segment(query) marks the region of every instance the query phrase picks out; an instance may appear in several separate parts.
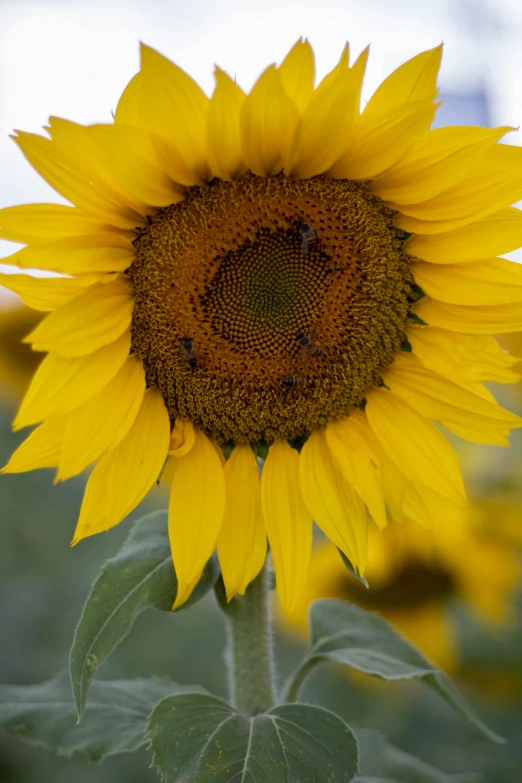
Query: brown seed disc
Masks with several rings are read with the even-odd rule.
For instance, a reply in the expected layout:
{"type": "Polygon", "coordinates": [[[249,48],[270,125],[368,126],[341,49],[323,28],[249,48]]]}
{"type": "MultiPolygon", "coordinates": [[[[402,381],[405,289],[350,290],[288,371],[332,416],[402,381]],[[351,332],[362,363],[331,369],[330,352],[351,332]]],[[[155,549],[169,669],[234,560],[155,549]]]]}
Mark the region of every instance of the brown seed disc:
{"type": "Polygon", "coordinates": [[[144,362],[148,384],[161,390],[172,420],[178,416],[192,421],[220,442],[255,442],[302,436],[364,402],[368,389],[380,383],[381,375],[401,346],[409,308],[412,282],[407,255],[402,249],[403,233],[392,225],[394,213],[369,191],[368,185],[321,176],[300,181],[284,177],[262,178],[249,173],[236,182],[213,181],[207,186],[190,188],[186,199],[157,213],[135,241],[137,256],[128,272],[135,294],[132,334],[133,349],[144,362]]]}

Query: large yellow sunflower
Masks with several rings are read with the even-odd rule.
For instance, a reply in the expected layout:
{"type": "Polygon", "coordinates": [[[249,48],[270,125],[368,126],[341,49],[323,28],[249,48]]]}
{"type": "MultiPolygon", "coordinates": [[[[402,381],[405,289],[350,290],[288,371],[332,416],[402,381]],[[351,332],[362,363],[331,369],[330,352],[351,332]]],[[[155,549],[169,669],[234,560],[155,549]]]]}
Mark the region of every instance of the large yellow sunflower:
{"type": "Polygon", "coordinates": [[[522,267],[496,256],[522,245],[522,212],[508,206],[522,197],[522,149],[496,143],[509,130],[462,127],[429,130],[435,113],[441,46],[416,56],[387,77],[360,112],[367,49],[350,66],[347,46],[337,66],[316,86],[311,45],[299,40],[279,66],[268,66],[247,96],[225,72],[216,70],[216,88],[210,100],[187,74],[150,47],[142,47],[141,69],[119,99],[113,124],[85,126],[52,117],[45,137],[19,131],[15,140],[30,163],[73,207],[37,203],[0,211],[0,237],[28,244],[8,261],[68,275],[45,280],[15,274],[2,281],[35,308],[52,311],[27,338],[36,351],[47,351],[16,417],[15,428],[39,424],[4,469],[11,472],[57,466],[60,481],[97,462],[88,482],[74,541],[117,525],[142,499],[160,475],[170,486],[169,529],[179,586],[176,607],[187,599],[216,543],[228,596],[243,592],[262,567],[269,539],[282,603],[290,613],[300,596],[310,559],[313,519],[362,574],[366,561],[368,512],[379,527],[408,513],[429,526],[442,507],[467,502],[456,455],[434,422],[473,442],[506,444],[508,431],[522,421],[497,405],[483,381],[514,382],[513,363],[488,333],[522,329],[522,267]],[[260,479],[256,457],[266,457],[260,479]]]}

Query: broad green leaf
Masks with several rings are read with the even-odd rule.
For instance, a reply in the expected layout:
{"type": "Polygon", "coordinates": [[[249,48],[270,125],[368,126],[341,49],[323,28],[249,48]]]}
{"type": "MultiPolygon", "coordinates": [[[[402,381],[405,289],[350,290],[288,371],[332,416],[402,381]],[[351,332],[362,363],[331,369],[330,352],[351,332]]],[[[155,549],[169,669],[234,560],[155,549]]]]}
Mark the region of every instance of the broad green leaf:
{"type": "MultiPolygon", "coordinates": [[[[70,669],[72,686],[79,717],[83,714],[90,684],[96,670],[129,633],[138,615],[147,607],[170,612],[178,589],[170,549],[167,528],[167,511],[156,511],[138,520],[120,552],[106,563],[92,588],[76,630],[70,656],[70,669]]],[[[189,600],[181,609],[186,608],[201,599],[213,586],[219,575],[218,561],[214,558],[208,562],[200,581],[189,600]]]]}
{"type": "Polygon", "coordinates": [[[347,725],[334,714],[322,708],[299,704],[286,704],[252,717],[240,713],[223,701],[210,695],[194,694],[181,694],[161,700],[151,715],[148,734],[153,752],[153,764],[158,767],[164,780],[170,783],[225,783],[232,781],[240,783],[349,783],[358,771],[358,755],[355,737],[347,725]]]}
{"type": "Polygon", "coordinates": [[[390,744],[380,732],[369,729],[357,730],[356,734],[359,745],[361,775],[356,778],[354,783],[477,783],[478,777],[473,774],[467,774],[451,775],[435,768],[399,749],[390,744]]]}
{"type": "Polygon", "coordinates": [[[368,612],[353,604],[337,599],[316,600],[310,607],[311,646],[300,669],[311,669],[314,663],[328,661],[339,663],[386,680],[407,679],[419,679],[440,693],[461,716],[490,739],[500,743],[505,742],[482,723],[467,704],[447,676],[431,662],[427,660],[417,648],[394,630],[388,622],[378,615],[368,612]]]}
{"type": "Polygon", "coordinates": [[[135,751],[145,743],[145,732],[148,717],[154,705],[167,694],[194,690],[194,686],[182,686],[165,679],[144,679],[113,681],[95,681],[92,685],[91,697],[81,724],[77,724],[77,714],[71,691],[68,672],[63,672],[54,679],[39,685],[21,686],[0,686],[0,727],[12,734],[17,734],[32,743],[69,758],[77,751],[87,754],[91,760],[99,761],[110,755],[135,751]]]}

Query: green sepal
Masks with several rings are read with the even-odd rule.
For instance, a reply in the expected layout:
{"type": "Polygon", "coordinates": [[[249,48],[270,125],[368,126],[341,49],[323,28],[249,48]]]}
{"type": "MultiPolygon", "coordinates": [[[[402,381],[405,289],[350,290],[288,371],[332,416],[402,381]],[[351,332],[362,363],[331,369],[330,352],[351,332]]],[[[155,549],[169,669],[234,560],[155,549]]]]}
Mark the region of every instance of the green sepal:
{"type": "Polygon", "coordinates": [[[367,589],[369,589],[369,585],[367,580],[359,574],[358,570],[354,568],[353,564],[351,562],[344,552],[338,548],[338,551],[344,565],[350,574],[357,580],[367,589]]]}
{"type": "MultiPolygon", "coordinates": [[[[70,671],[74,697],[80,719],[84,711],[90,683],[97,669],[129,633],[138,615],[148,608],[171,612],[177,590],[177,581],[171,556],[167,524],[167,511],[162,510],[151,513],[139,519],[134,525],[124,545],[117,555],[106,562],[89,595],[76,630],[70,655],[70,671]]],[[[199,582],[189,599],[180,609],[184,609],[198,601],[213,587],[219,575],[219,567],[216,558],[212,558],[208,563],[199,582]]]]}
{"type": "Polygon", "coordinates": [[[312,602],[309,613],[311,632],[310,646],[287,691],[295,693],[295,684],[304,681],[304,677],[317,664],[328,661],[338,663],[385,680],[419,679],[439,693],[465,720],[493,742],[502,743],[506,741],[488,728],[475,714],[446,675],[432,663],[428,661],[414,645],[403,637],[382,617],[340,599],[323,599],[312,602]]]}
{"type": "Polygon", "coordinates": [[[150,718],[148,733],[153,754],[153,762],[167,783],[225,783],[232,780],[267,783],[349,783],[358,772],[358,752],[356,739],[349,727],[337,716],[323,708],[301,704],[283,704],[258,715],[250,716],[240,713],[221,699],[208,695],[187,693],[165,698],[155,707],[150,718]]]}
{"type": "Polygon", "coordinates": [[[412,351],[412,346],[407,337],[405,337],[401,343],[400,348],[401,351],[411,353],[412,351]]]}
{"type": "Polygon", "coordinates": [[[76,752],[84,753],[93,761],[100,761],[111,755],[134,752],[146,743],[145,733],[148,717],[155,704],[167,694],[196,690],[197,686],[182,686],[163,678],[110,681],[96,681],[92,683],[91,698],[86,708],[82,723],[78,724],[75,704],[72,695],[68,672],[62,672],[52,680],[42,684],[25,686],[0,686],[0,726],[9,733],[18,735],[33,744],[69,758],[76,752]]]}
{"type": "Polygon", "coordinates": [[[407,318],[408,322],[415,325],[425,326],[429,325],[427,323],[414,313],[409,312],[407,318]]]}

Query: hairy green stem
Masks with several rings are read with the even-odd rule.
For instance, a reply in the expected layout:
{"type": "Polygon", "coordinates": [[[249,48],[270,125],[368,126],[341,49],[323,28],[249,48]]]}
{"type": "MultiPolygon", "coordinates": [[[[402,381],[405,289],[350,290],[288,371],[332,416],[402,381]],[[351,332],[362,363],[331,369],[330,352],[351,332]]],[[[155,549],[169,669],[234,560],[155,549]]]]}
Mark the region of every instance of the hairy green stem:
{"type": "Polygon", "coordinates": [[[224,599],[223,590],[216,591],[219,604],[227,620],[228,652],[231,698],[233,705],[240,711],[250,715],[255,715],[267,710],[274,705],[275,697],[273,663],[272,618],[269,600],[268,572],[266,563],[261,572],[249,586],[244,596],[237,596],[228,603],[224,599]]]}
{"type": "Polygon", "coordinates": [[[282,695],[282,699],[283,703],[295,702],[298,698],[299,692],[305,681],[310,673],[320,662],[317,658],[309,658],[307,657],[290,677],[285,686],[282,695]]]}

